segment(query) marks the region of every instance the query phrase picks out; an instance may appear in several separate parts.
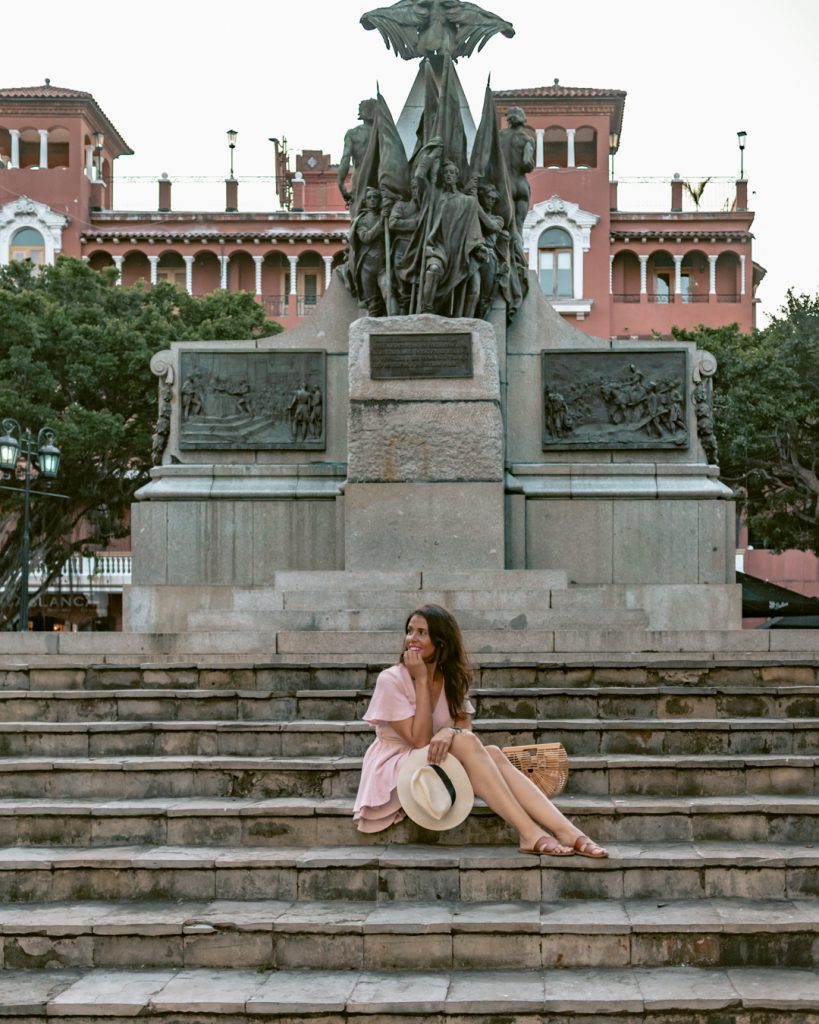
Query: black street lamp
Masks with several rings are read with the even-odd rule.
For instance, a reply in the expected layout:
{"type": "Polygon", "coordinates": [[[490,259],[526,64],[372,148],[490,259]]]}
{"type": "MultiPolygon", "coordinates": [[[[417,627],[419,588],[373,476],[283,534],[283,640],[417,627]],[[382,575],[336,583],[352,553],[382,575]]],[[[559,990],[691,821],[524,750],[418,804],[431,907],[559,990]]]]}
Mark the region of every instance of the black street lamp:
{"type": "Polygon", "coordinates": [[[21,572],[19,626],[19,631],[28,631],[30,536],[30,494],[63,498],[68,497],[47,491],[32,491],[31,486],[31,467],[35,464],[41,475],[48,480],[56,478],[59,468],[61,453],[55,444],[56,435],[53,429],[46,427],[40,428],[35,444],[30,428],[23,431],[18,421],[12,418],[5,418],[2,422],[3,434],[0,438],[0,473],[4,479],[9,479],[17,469],[20,458],[24,458],[23,488],[0,486],[0,489],[23,493],[23,523],[20,565],[21,572]]]}
{"type": "Polygon", "coordinates": [[[620,134],[617,132],[610,132],[609,137],[610,170],[610,177],[613,182],[614,179],[614,158],[616,153],[619,148],[620,134]]]}
{"type": "Polygon", "coordinates": [[[228,138],[228,145],[230,152],[230,179],[234,179],[234,166],[233,162],[234,154],[234,150],[236,146],[236,141],[238,133],[234,130],[228,130],[226,134],[228,138]]]}
{"type": "Polygon", "coordinates": [[[746,143],[747,131],[738,131],[737,134],[738,142],[740,153],[740,180],[744,181],[744,152],[746,143]]]}

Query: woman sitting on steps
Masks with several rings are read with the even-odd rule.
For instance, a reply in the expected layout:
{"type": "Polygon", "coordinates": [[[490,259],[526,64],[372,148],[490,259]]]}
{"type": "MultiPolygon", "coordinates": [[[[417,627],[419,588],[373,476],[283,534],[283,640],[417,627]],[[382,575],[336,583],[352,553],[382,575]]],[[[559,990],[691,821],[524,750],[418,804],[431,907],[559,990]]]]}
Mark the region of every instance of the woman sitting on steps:
{"type": "Polygon", "coordinates": [[[380,673],[364,720],[376,726],[376,738],[364,756],[361,780],[354,808],[354,819],[360,831],[371,833],[380,831],[405,818],[396,790],[400,767],[414,749],[429,746],[428,762],[438,766],[449,753],[462,764],[476,795],[518,832],[520,852],[536,855],[606,857],[608,852],[576,828],[527,777],[515,768],[497,746],[485,746],[470,728],[474,709],[467,696],[472,677],[458,622],[445,608],[430,604],[415,610],[407,620],[401,662],[380,673]]]}

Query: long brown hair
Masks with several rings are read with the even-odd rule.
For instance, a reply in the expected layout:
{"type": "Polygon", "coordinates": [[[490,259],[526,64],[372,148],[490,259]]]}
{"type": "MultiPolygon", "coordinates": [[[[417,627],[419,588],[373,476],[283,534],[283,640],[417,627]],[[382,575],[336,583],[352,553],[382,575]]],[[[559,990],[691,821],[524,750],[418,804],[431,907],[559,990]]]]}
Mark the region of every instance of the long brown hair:
{"type": "Polygon", "coordinates": [[[436,604],[427,604],[416,609],[408,615],[405,624],[405,635],[413,615],[423,617],[427,623],[430,639],[435,648],[437,663],[444,676],[444,690],[451,717],[455,720],[464,714],[464,704],[473,679],[473,669],[466,654],[462,635],[458,622],[448,610],[436,604]]]}

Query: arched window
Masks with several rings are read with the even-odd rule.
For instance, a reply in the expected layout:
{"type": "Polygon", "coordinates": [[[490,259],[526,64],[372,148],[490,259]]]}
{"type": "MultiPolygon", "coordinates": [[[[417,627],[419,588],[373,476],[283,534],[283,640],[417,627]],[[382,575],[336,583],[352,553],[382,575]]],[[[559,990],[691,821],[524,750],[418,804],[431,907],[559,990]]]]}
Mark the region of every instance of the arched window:
{"type": "Polygon", "coordinates": [[[592,127],[584,126],[577,129],[575,136],[575,166],[592,168],[597,166],[597,131],[592,127]]]}
{"type": "Polygon", "coordinates": [[[36,265],[42,265],[45,261],[45,240],[39,231],[31,227],[22,227],[12,237],[10,248],[10,260],[22,262],[27,260],[36,265]]]}
{"type": "Polygon", "coordinates": [[[675,283],[675,270],[673,258],[668,252],[661,250],[651,254],[647,269],[647,275],[650,283],[649,292],[649,301],[662,304],[668,304],[673,302],[675,283]]]}
{"type": "Polygon", "coordinates": [[[544,166],[549,167],[565,168],[568,164],[568,143],[566,129],[559,127],[553,126],[546,129],[544,133],[544,166]]]}
{"type": "Polygon", "coordinates": [[[19,167],[24,169],[39,167],[40,159],[40,139],[39,132],[35,129],[23,129],[20,134],[19,141],[19,167]]]}
{"type": "Polygon", "coordinates": [[[48,168],[55,168],[59,167],[64,168],[69,167],[69,157],[70,153],[69,138],[69,133],[67,129],[60,127],[50,128],[48,135],[48,168]]]}
{"type": "Polygon", "coordinates": [[[538,242],[538,270],[540,285],[545,295],[549,297],[571,297],[573,293],[573,240],[567,231],[559,227],[551,227],[543,231],[538,242]]]}

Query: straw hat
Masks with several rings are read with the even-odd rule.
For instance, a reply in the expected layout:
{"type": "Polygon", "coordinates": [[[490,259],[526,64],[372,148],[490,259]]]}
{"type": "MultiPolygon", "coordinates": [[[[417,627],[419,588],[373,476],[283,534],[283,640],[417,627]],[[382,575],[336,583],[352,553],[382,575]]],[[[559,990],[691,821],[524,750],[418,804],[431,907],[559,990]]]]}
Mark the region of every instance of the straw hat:
{"type": "Polygon", "coordinates": [[[450,829],[460,824],[469,814],[473,806],[474,796],[470,781],[461,763],[449,753],[439,765],[428,764],[428,746],[413,751],[403,763],[398,776],[397,789],[399,799],[403,809],[412,820],[426,829],[437,831],[450,829]]]}

